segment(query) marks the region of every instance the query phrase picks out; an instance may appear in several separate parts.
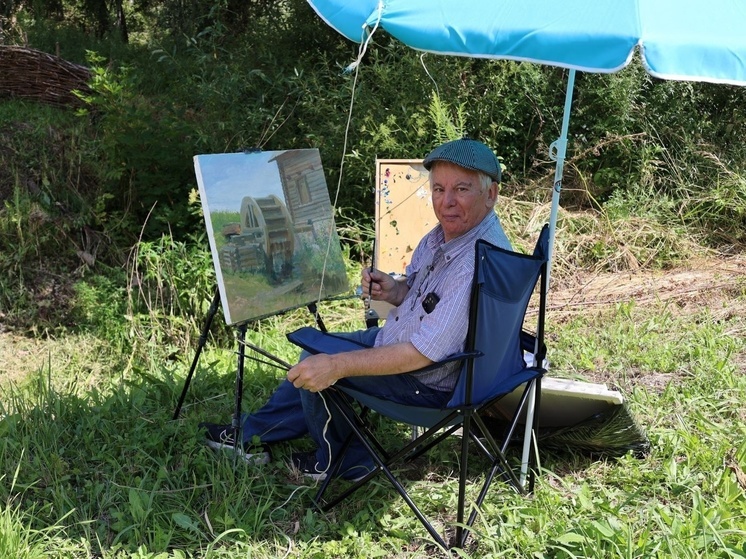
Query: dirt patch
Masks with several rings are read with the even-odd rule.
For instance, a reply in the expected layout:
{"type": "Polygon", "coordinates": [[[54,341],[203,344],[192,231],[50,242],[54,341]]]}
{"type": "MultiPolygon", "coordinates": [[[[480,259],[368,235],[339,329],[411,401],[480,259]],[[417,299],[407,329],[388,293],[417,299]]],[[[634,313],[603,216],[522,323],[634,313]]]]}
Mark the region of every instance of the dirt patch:
{"type": "Polygon", "coordinates": [[[715,318],[727,318],[738,315],[746,306],[746,301],[737,301],[736,297],[746,293],[746,255],[724,259],[703,259],[691,263],[684,268],[657,272],[593,273],[581,271],[573,278],[564,279],[550,289],[550,300],[549,311],[561,315],[582,312],[593,306],[601,306],[632,301],[641,306],[670,301],[683,313],[700,312],[704,306],[716,314],[715,318]]]}

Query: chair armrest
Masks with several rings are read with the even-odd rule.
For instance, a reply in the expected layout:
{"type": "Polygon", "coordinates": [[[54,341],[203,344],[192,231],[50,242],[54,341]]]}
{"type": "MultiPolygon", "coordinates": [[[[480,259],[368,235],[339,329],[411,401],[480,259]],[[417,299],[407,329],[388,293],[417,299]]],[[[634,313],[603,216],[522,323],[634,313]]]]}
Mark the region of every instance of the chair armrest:
{"type": "MultiPolygon", "coordinates": [[[[298,346],[312,354],[334,354],[348,351],[352,351],[372,347],[365,344],[329,333],[322,332],[312,327],[304,327],[287,334],[287,339],[293,344],[298,346]]],[[[484,354],[479,351],[466,351],[451,355],[440,361],[431,364],[416,371],[417,372],[425,371],[436,368],[446,363],[454,361],[466,359],[472,357],[479,357],[484,354]]]]}
{"type": "Polygon", "coordinates": [[[333,354],[367,348],[371,347],[365,344],[329,333],[322,332],[315,328],[307,326],[294,331],[287,334],[287,339],[293,344],[298,346],[312,354],[333,354]]]}

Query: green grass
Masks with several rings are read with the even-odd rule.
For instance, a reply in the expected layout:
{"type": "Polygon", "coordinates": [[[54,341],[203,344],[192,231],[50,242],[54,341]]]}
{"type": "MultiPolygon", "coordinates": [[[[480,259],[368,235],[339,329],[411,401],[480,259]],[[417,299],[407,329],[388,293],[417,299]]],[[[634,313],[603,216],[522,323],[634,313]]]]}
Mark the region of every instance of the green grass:
{"type": "MultiPolygon", "coordinates": [[[[166,237],[139,243],[123,271],[76,280],[69,305],[77,327],[52,329],[42,351],[15,341],[18,356],[0,346],[0,543],[0,557],[123,558],[424,557],[439,554],[408,508],[382,480],[326,515],[311,507],[314,486],[285,466],[291,450],[309,447],[310,441],[281,444],[275,449],[273,463],[263,466],[235,465],[231,457],[214,455],[203,443],[197,425],[201,421],[229,421],[234,406],[235,332],[217,319],[179,420],[171,420],[215,284],[205,237],[183,242],[166,237]]],[[[534,494],[526,499],[508,491],[493,491],[486,500],[465,556],[545,558],[746,557],[746,488],[739,485],[733,467],[746,468],[745,368],[746,286],[735,281],[710,300],[668,299],[638,304],[628,301],[550,312],[547,331],[552,375],[604,382],[623,391],[631,411],[650,439],[652,451],[644,457],[597,458],[578,451],[543,450],[541,474],[534,494]]],[[[553,282],[560,285],[582,270],[623,271],[626,278],[636,266],[659,269],[698,252],[687,237],[658,235],[663,225],[623,221],[618,215],[563,216],[553,282]]],[[[455,508],[457,447],[444,447],[403,475],[415,499],[440,528],[451,525],[455,508]]],[[[283,334],[313,320],[303,309],[253,325],[248,334],[250,341],[292,363],[299,353],[283,334]]],[[[525,246],[545,217],[545,207],[503,198],[500,216],[517,246],[525,246]]],[[[284,372],[249,360],[245,377],[244,410],[251,411],[265,402],[284,372]]],[[[321,313],[330,331],[357,328],[363,325],[362,304],[348,299],[322,305],[321,313]]],[[[407,429],[384,425],[387,438],[407,436],[407,429]]],[[[347,272],[354,286],[360,269],[346,258],[347,272]]],[[[7,300],[16,292],[0,288],[7,300]]]]}
{"type": "MultiPolygon", "coordinates": [[[[169,361],[154,350],[115,370],[99,374],[95,386],[87,380],[93,357],[67,366],[43,366],[26,384],[3,386],[0,402],[0,473],[7,481],[0,490],[0,551],[14,557],[423,557],[433,552],[423,529],[398,497],[380,480],[364,495],[323,516],[311,507],[312,484],[295,476],[284,464],[290,451],[309,442],[280,445],[268,466],[235,466],[230,456],[216,456],[201,443],[196,424],[203,420],[228,420],[232,411],[235,356],[230,348],[207,344],[180,420],[170,419],[192,355],[169,361]]],[[[475,539],[464,555],[476,557],[746,557],[746,492],[723,462],[730,450],[739,464],[746,465],[746,424],[742,407],[745,391],[743,317],[715,320],[707,309],[685,316],[660,303],[647,308],[620,305],[567,321],[550,321],[553,374],[594,377],[602,371],[623,388],[635,416],[647,432],[653,446],[649,456],[595,459],[576,452],[543,452],[543,471],[534,494],[527,499],[506,491],[492,491],[475,526],[475,539]],[[646,386],[645,378],[665,374],[669,383],[646,386]]],[[[408,471],[404,476],[425,511],[448,523],[455,504],[455,453],[446,449],[423,465],[424,476],[408,471]]],[[[269,321],[248,334],[253,341],[292,362],[298,352],[284,340],[283,333],[307,319],[301,311],[269,321]]],[[[246,373],[245,409],[253,409],[265,401],[283,372],[250,363],[246,373]]],[[[338,302],[329,306],[330,327],[343,328],[359,320],[358,309],[338,302]]]]}

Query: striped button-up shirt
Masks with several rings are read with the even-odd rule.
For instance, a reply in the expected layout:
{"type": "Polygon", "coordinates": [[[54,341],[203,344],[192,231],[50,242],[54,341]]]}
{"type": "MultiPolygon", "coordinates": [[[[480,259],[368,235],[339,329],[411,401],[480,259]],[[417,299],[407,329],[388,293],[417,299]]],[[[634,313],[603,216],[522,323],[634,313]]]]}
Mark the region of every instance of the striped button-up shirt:
{"type": "MultiPolygon", "coordinates": [[[[475,244],[478,239],[483,239],[499,247],[512,249],[495,212],[490,212],[481,222],[466,233],[446,243],[441,226],[437,225],[420,241],[406,270],[409,291],[399,306],[391,310],[383,327],[376,336],[375,347],[410,341],[417,350],[432,361],[436,362],[464,349],[467,331],[471,289],[474,272],[475,244]],[[434,294],[439,300],[429,314],[423,306],[423,300],[430,294],[434,294]]],[[[460,362],[451,362],[435,369],[415,374],[419,381],[432,388],[441,391],[451,391],[456,384],[460,362]]]]}

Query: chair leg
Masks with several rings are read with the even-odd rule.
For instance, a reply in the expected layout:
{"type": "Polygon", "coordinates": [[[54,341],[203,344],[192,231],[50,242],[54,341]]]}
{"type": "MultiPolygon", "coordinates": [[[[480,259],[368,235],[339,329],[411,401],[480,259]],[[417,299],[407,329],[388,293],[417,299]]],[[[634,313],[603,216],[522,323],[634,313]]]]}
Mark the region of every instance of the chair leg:
{"type": "MultiPolygon", "coordinates": [[[[461,410],[463,421],[459,424],[448,426],[452,420],[452,416],[430,428],[416,441],[412,441],[391,455],[386,452],[365,420],[366,408],[357,414],[344,396],[334,389],[329,390],[330,400],[341,412],[356,437],[363,444],[373,460],[375,467],[364,479],[355,483],[333,499],[323,504],[322,499],[343,458],[343,452],[335,458],[330,468],[330,472],[317,493],[314,503],[321,511],[328,511],[355,492],[374,476],[382,472],[438,545],[444,548],[455,547],[463,548],[471,532],[479,511],[498,472],[520,493],[526,493],[525,482],[520,479],[505,457],[507,446],[516,429],[517,421],[530,396],[528,386],[520,400],[516,414],[504,441],[500,445],[492,436],[479,414],[472,410],[461,410]],[[404,487],[392,472],[393,465],[418,457],[460,427],[464,431],[461,439],[458,505],[455,536],[449,546],[410,497],[404,487]],[[469,455],[469,447],[472,440],[479,451],[491,461],[491,466],[486,473],[483,484],[466,520],[466,495],[469,455]]],[[[529,462],[529,488],[533,482],[533,471],[529,462]]],[[[352,439],[345,442],[344,451],[352,439]]],[[[539,407],[536,401],[535,411],[539,407]]]]}
{"type": "Polygon", "coordinates": [[[490,433],[480,416],[476,413],[472,419],[487,442],[487,446],[480,440],[476,433],[472,432],[471,436],[475,445],[492,463],[492,471],[490,475],[493,476],[499,471],[505,481],[511,485],[518,492],[523,493],[518,477],[504,456],[507,449],[507,444],[512,433],[511,429],[501,447],[497,443],[490,433]]]}
{"type": "Polygon", "coordinates": [[[459,548],[463,547],[469,533],[464,530],[464,514],[465,506],[466,478],[468,471],[468,461],[469,443],[471,436],[472,425],[471,427],[472,411],[466,411],[462,425],[461,450],[461,459],[460,464],[457,512],[456,544],[459,548]]]}
{"type": "MultiPolygon", "coordinates": [[[[355,413],[340,397],[334,390],[330,390],[330,400],[340,411],[357,438],[365,447],[376,465],[376,469],[333,500],[319,507],[324,511],[328,510],[343,500],[358,489],[374,476],[381,472],[386,476],[393,487],[406,503],[437,544],[447,549],[448,545],[411,498],[404,487],[392,473],[390,466],[396,463],[402,456],[406,456],[414,451],[413,456],[419,455],[422,451],[415,442],[411,442],[398,452],[390,456],[382,455],[378,448],[380,444],[355,413]],[[373,443],[364,436],[362,431],[366,431],[373,438],[373,443]]],[[[437,426],[427,431],[432,432],[441,426],[437,426]]]]}

